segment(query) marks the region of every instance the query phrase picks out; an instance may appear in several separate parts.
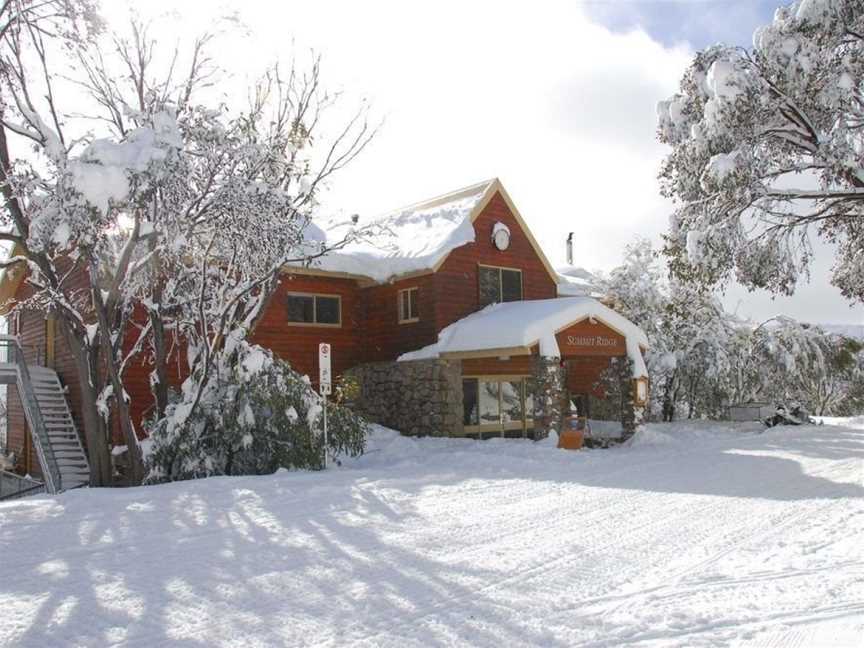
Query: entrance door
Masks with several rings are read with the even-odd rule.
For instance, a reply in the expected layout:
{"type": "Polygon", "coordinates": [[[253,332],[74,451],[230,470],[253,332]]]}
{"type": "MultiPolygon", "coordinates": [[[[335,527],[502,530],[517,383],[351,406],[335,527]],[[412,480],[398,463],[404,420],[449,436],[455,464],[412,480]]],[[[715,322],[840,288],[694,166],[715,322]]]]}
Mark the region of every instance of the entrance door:
{"type": "Polygon", "coordinates": [[[464,412],[463,423],[466,436],[485,439],[498,436],[517,437],[527,436],[528,430],[533,428],[533,395],[528,388],[528,376],[465,376],[463,380],[463,404],[464,412]]]}

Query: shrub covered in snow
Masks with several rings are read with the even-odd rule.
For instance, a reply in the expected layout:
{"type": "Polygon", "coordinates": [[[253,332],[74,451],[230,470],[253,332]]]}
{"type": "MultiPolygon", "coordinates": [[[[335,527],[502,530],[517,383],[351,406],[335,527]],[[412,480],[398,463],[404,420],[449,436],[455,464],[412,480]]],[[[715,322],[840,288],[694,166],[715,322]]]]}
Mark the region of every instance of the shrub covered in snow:
{"type": "MultiPolygon", "coordinates": [[[[148,458],[148,484],[217,475],[266,474],[281,468],[296,469],[320,469],[323,460],[322,407],[320,398],[311,387],[308,377],[302,376],[268,350],[242,342],[234,343],[199,398],[196,379],[188,380],[177,400],[168,407],[166,416],[149,424],[153,446],[148,458]]],[[[328,406],[328,452],[357,456],[364,452],[367,427],[365,421],[345,407],[331,402],[328,406]]]]}

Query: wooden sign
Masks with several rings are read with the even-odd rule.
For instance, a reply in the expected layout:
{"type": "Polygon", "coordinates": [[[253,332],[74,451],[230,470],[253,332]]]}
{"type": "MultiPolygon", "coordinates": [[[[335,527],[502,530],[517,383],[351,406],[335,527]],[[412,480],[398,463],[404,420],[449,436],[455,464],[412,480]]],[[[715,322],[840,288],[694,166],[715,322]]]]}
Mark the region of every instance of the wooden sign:
{"type": "Polygon", "coordinates": [[[626,354],[626,344],[624,336],[598,321],[583,320],[559,332],[556,336],[559,348],[563,356],[621,356],[626,354]]]}

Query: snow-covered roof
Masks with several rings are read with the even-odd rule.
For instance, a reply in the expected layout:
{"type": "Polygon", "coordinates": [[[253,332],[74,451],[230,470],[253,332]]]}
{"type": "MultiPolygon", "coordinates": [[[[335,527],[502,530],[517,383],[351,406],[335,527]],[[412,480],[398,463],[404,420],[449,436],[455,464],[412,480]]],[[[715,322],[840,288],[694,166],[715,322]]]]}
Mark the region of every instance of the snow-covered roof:
{"type": "Polygon", "coordinates": [[[419,203],[398,209],[378,217],[367,223],[354,224],[351,220],[333,220],[309,225],[307,240],[334,247],[355,229],[364,228],[368,233],[344,246],[328,253],[312,264],[317,269],[366,277],[376,282],[382,283],[397,275],[431,270],[454,249],[475,240],[472,216],[495,181],[489,180],[419,203]]]}
{"type": "Polygon", "coordinates": [[[584,268],[572,265],[567,265],[556,268],[558,279],[558,296],[581,296],[598,297],[602,296],[602,292],[599,287],[601,281],[596,275],[584,268]]]}
{"type": "Polygon", "coordinates": [[[314,261],[312,267],[317,270],[340,273],[366,278],[380,284],[401,275],[435,271],[454,249],[475,241],[476,237],[473,222],[495,193],[499,191],[511,207],[515,217],[551,275],[556,276],[546,258],[510,201],[499,180],[494,178],[427,200],[392,211],[369,221],[356,224],[350,219],[322,221],[310,225],[306,233],[307,240],[313,245],[324,243],[329,247],[336,246],[353,231],[363,231],[362,236],[314,261]]]}
{"type": "Polygon", "coordinates": [[[647,336],[640,328],[618,313],[590,297],[570,297],[553,299],[509,302],[491,305],[458,321],[443,329],[439,334],[437,343],[399,356],[400,361],[425,359],[466,352],[520,349],[524,353],[530,352],[530,348],[538,343],[541,356],[560,357],[561,353],[556,340],[556,333],[579,321],[589,318],[599,320],[625,337],[627,355],[633,362],[633,374],[636,379],[649,375],[640,349],[649,347],[647,336]]]}

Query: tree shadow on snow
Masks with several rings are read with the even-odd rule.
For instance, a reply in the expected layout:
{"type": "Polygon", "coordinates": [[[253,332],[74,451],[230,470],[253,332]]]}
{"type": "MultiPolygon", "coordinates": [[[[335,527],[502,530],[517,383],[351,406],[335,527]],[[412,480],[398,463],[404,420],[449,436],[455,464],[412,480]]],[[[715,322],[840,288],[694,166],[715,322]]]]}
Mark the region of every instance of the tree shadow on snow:
{"type": "MultiPolygon", "coordinates": [[[[444,562],[436,548],[401,535],[405,520],[415,515],[409,503],[393,504],[357,484],[357,475],[335,476],[336,484],[317,479],[327,491],[325,498],[316,497],[312,479],[300,479],[275,489],[262,478],[223,480],[218,489],[205,489],[206,482],[64,495],[67,511],[51,524],[52,536],[27,544],[29,535],[1,547],[0,596],[17,600],[40,599],[34,615],[18,618],[16,626],[23,629],[12,643],[22,646],[68,645],[189,646],[246,645],[381,644],[430,646],[459,644],[560,645],[542,632],[516,623],[509,612],[476,586],[491,587],[507,573],[444,562]],[[168,499],[162,489],[175,489],[168,499]]],[[[20,532],[39,534],[38,525],[20,532]]]]}

